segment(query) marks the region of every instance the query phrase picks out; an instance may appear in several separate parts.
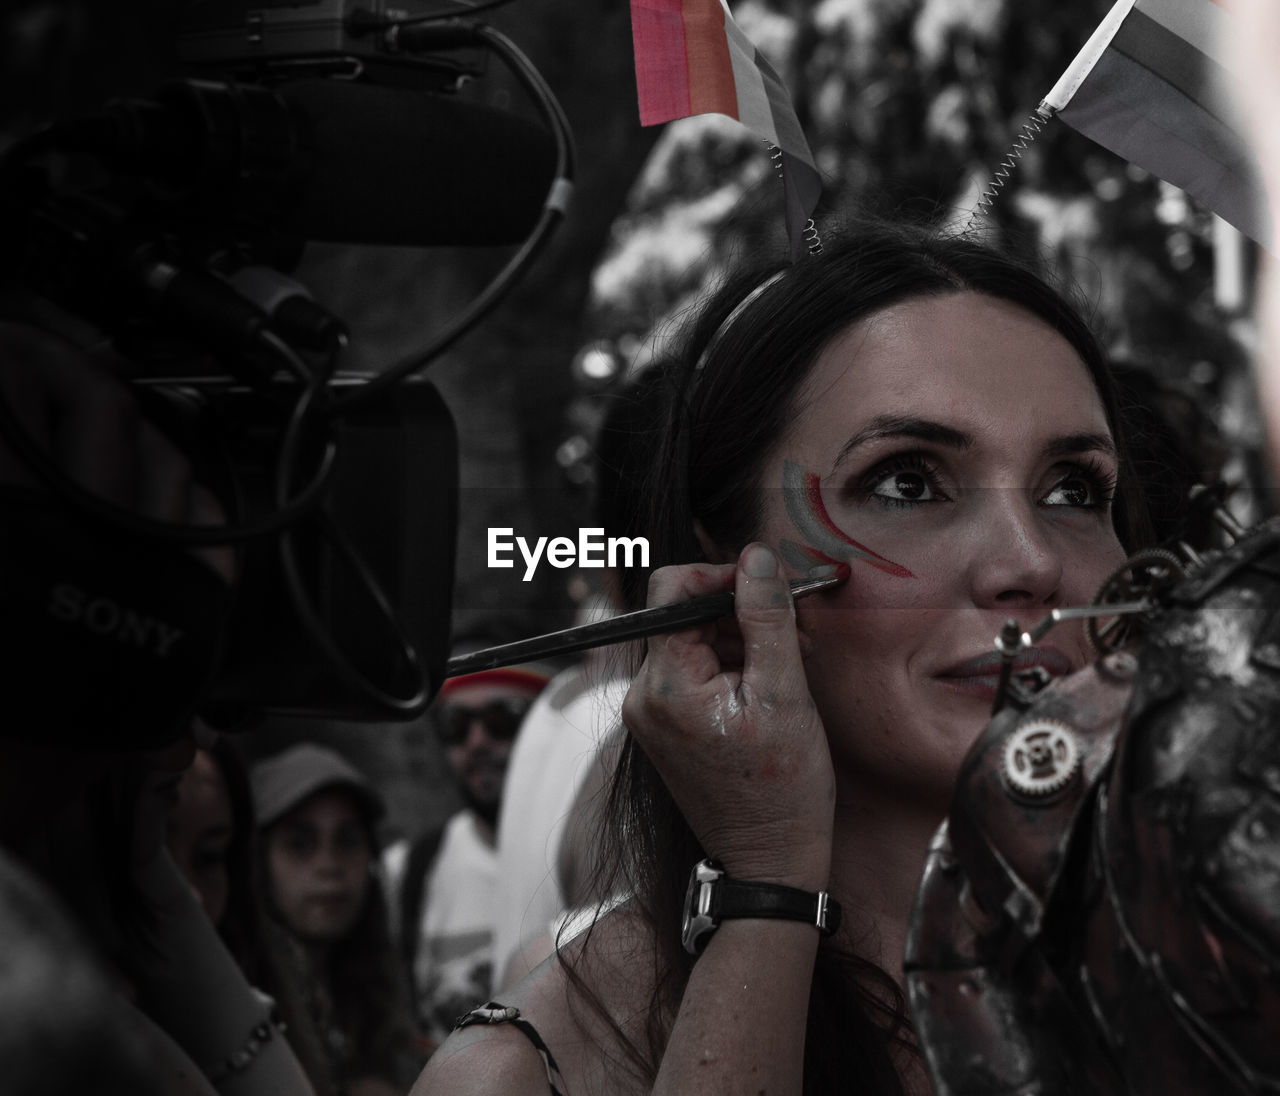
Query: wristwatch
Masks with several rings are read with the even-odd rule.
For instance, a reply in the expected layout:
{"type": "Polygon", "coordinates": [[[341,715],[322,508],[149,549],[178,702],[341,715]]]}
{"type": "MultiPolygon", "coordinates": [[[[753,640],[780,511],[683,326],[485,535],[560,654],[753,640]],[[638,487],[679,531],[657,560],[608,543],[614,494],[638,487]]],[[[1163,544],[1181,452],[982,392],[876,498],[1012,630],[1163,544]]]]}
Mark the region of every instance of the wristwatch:
{"type": "Polygon", "coordinates": [[[839,928],[842,907],[825,891],[812,892],[779,884],[743,881],[729,878],[716,860],[706,859],[696,864],[691,873],[684,905],[682,932],[682,945],[690,954],[699,955],[722,920],[737,918],[772,918],[800,921],[814,925],[823,935],[830,935],[839,928]]]}

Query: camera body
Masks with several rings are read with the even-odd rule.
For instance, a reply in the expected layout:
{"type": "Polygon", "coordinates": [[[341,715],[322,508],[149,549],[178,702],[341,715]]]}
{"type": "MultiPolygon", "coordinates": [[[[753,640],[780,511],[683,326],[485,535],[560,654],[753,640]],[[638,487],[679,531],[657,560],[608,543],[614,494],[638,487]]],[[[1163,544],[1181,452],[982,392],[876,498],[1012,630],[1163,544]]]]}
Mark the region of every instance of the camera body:
{"type": "MultiPolygon", "coordinates": [[[[201,717],[216,727],[246,726],[262,714],[297,715],[358,721],[408,717],[413,710],[390,711],[376,700],[376,693],[412,698],[423,674],[429,686],[416,707],[422,708],[442,683],[448,651],[458,506],[457,438],[452,415],[433,384],[412,378],[382,393],[376,400],[334,420],[331,433],[338,454],[323,504],[328,533],[313,519],[303,518],[291,531],[300,579],[314,616],[302,618],[283,578],[278,537],[253,545],[245,552],[222,658],[200,702],[201,717]],[[339,664],[316,648],[313,626],[335,645],[339,664]],[[354,568],[366,568],[373,587],[354,568]]],[[[165,399],[186,401],[202,420],[200,429],[223,449],[244,514],[269,511],[281,425],[279,409],[259,392],[223,377],[166,383],[165,399]]],[[[366,379],[339,375],[328,385],[335,399],[360,386],[366,379]]]]}
{"type": "MultiPolygon", "coordinates": [[[[4,307],[6,317],[56,329],[58,310],[100,334],[133,369],[129,378],[144,413],[186,454],[196,474],[224,503],[240,559],[235,590],[228,590],[176,539],[89,511],[67,482],[42,492],[0,490],[0,609],[8,623],[0,653],[25,685],[5,734],[77,747],[133,748],[171,740],[197,712],[216,727],[242,727],[276,714],[376,721],[412,718],[426,707],[442,682],[449,641],[457,515],[457,440],[451,413],[430,382],[405,378],[385,387],[340,369],[346,328],[288,276],[308,239],[419,246],[515,243],[539,220],[556,157],[548,133],[522,118],[463,102],[448,93],[484,69],[474,25],[453,20],[471,9],[445,0],[286,3],[215,1],[188,5],[178,47],[192,79],[163,86],[152,99],[112,102],[93,115],[61,121],[0,159],[0,232],[9,239],[0,271],[9,298],[52,302],[54,309],[4,307]]],[[[0,427],[12,444],[16,420],[6,413],[0,427]]]]}

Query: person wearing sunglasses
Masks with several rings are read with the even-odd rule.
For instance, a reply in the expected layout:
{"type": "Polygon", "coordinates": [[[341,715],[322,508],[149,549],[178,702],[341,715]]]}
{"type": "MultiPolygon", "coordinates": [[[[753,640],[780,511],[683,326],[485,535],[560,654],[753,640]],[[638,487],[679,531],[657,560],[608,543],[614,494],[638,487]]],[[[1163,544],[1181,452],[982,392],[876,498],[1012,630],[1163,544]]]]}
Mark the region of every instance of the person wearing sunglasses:
{"type": "MultiPolygon", "coordinates": [[[[526,714],[551,677],[550,667],[525,665],[483,671],[446,680],[429,713],[429,722],[440,743],[464,807],[438,828],[392,846],[384,856],[403,956],[413,988],[423,1051],[428,1054],[453,1027],[458,1016],[489,999],[494,979],[493,948],[497,876],[496,826],[511,748],[526,714]]],[[[454,649],[455,655],[494,644],[475,643],[454,649]]]]}

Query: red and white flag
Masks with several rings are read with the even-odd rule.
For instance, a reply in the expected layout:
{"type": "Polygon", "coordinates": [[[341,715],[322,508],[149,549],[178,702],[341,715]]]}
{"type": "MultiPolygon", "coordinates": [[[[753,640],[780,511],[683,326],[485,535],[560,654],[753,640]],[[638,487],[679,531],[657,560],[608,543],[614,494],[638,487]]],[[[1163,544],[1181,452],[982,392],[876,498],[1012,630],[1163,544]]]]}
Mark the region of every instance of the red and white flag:
{"type": "Polygon", "coordinates": [[[805,250],[805,231],[821,194],[821,181],[788,92],[777,73],[735,23],[724,0],[632,0],[631,11],[641,125],[652,125],[703,113],[721,113],[737,120],[781,152],[787,230],[794,259],[805,250]]]}

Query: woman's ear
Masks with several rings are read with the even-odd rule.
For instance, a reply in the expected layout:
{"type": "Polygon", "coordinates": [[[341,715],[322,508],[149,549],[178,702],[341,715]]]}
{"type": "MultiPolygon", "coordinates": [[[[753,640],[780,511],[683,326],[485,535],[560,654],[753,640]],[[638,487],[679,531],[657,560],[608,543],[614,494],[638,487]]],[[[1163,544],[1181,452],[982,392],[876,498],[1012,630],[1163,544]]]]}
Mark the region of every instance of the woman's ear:
{"type": "Polygon", "coordinates": [[[710,563],[720,563],[733,562],[736,558],[736,553],[728,553],[712,539],[698,519],[694,519],[693,525],[696,538],[706,561],[710,563]]]}

